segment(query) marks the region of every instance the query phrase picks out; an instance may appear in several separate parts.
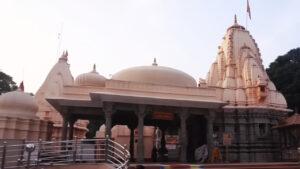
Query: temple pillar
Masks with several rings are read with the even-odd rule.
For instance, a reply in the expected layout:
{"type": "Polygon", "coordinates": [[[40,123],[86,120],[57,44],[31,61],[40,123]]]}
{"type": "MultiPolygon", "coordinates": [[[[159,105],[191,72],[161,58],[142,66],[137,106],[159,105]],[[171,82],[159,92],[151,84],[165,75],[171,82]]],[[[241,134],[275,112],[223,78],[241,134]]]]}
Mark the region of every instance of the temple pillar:
{"type": "Polygon", "coordinates": [[[138,136],[137,153],[137,162],[140,163],[144,162],[144,138],[143,140],[144,133],[143,135],[144,127],[144,118],[146,113],[145,112],[145,105],[140,105],[139,104],[137,113],[138,119],[138,136]]]}
{"type": "Polygon", "coordinates": [[[130,161],[132,161],[133,163],[134,159],[134,130],[135,128],[129,125],[127,126],[130,130],[130,134],[129,147],[130,157],[130,161]]]}
{"type": "Polygon", "coordinates": [[[68,137],[69,140],[73,140],[74,130],[74,125],[76,121],[76,119],[71,119],[69,122],[69,137],[68,135],[69,139],[68,137]]]}
{"type": "Polygon", "coordinates": [[[61,139],[62,140],[66,140],[67,139],[68,125],[68,118],[65,116],[63,116],[62,128],[61,139]]]}
{"type": "Polygon", "coordinates": [[[112,122],[113,104],[111,103],[105,103],[104,107],[105,115],[105,136],[108,136],[108,138],[111,138],[111,134],[112,122]]]}
{"type": "Polygon", "coordinates": [[[186,121],[189,115],[187,109],[183,109],[183,111],[179,113],[180,121],[180,137],[179,135],[181,149],[180,150],[180,162],[186,162],[187,160],[187,141],[188,143],[187,134],[186,125],[186,121]]]}
{"type": "Polygon", "coordinates": [[[208,157],[210,157],[212,153],[212,150],[214,146],[213,141],[214,143],[213,136],[213,124],[215,116],[215,112],[214,110],[210,110],[208,115],[206,116],[205,116],[207,123],[207,132],[206,136],[207,140],[207,144],[209,155],[208,157]]]}

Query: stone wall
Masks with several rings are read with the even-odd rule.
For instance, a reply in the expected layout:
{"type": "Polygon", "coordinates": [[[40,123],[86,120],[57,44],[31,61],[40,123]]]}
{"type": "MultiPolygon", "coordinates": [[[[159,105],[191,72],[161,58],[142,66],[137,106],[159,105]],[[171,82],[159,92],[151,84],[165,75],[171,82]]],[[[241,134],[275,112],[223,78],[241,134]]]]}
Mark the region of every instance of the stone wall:
{"type": "Polygon", "coordinates": [[[280,161],[280,147],[279,136],[277,131],[272,129],[273,126],[277,124],[279,118],[285,114],[277,112],[271,110],[251,109],[241,109],[243,110],[235,109],[224,109],[224,111],[218,113],[215,120],[214,125],[214,129],[218,136],[218,141],[220,145],[222,151],[223,159],[226,160],[226,155],[225,148],[222,144],[222,137],[223,133],[231,133],[233,138],[232,141],[232,145],[228,146],[229,156],[228,161],[233,162],[261,162],[280,161]]]}

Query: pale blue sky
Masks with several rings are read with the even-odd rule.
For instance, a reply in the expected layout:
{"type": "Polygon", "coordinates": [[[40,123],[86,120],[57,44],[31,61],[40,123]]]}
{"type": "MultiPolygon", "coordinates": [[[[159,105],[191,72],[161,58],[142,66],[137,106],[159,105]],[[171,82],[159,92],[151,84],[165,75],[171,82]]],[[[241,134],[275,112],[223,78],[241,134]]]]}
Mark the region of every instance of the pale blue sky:
{"type": "MultiPolygon", "coordinates": [[[[191,75],[196,79],[205,78],[211,64],[216,57],[217,49],[227,29],[233,22],[233,15],[237,14],[239,24],[246,25],[246,0],[96,0],[11,0],[0,0],[0,69],[13,77],[17,84],[24,79],[26,92],[36,92],[50,70],[57,61],[58,41],[58,33],[62,24],[63,25],[61,50],[65,49],[69,50],[69,61],[74,78],[79,74],[91,71],[93,63],[97,64],[98,72],[109,78],[109,75],[128,67],[142,65],[150,65],[155,56],[159,65],[177,68],[191,75]]],[[[300,21],[299,0],[250,0],[252,20],[248,22],[248,28],[258,44],[262,54],[263,63],[266,67],[279,55],[285,54],[289,50],[300,46],[300,21]]]]}

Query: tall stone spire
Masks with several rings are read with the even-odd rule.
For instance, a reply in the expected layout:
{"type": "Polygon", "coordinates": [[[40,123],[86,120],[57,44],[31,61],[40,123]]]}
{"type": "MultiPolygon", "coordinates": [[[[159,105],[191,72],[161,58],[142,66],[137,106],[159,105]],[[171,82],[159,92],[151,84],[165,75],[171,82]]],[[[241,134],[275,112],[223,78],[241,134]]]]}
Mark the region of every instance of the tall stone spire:
{"type": "Polygon", "coordinates": [[[234,24],[228,28],[222,44],[220,45],[218,55],[216,60],[211,67],[207,77],[207,86],[213,86],[222,88],[223,92],[222,96],[222,100],[230,103],[231,106],[249,106],[254,105],[267,106],[271,105],[278,108],[286,108],[286,102],[282,94],[278,92],[269,78],[263,67],[260,51],[255,41],[248,31],[242,26],[238,24],[236,14],[234,17],[234,24]]]}

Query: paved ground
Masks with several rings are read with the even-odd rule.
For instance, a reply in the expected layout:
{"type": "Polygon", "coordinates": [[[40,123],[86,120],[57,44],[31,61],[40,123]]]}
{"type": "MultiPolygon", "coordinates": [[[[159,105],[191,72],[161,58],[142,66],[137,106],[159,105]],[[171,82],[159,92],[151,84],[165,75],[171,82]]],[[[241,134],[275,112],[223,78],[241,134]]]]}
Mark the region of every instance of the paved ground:
{"type": "MultiPolygon", "coordinates": [[[[193,164],[148,164],[142,164],[145,168],[146,169],[300,169],[300,163],[295,163],[297,162],[291,163],[285,163],[279,162],[281,163],[245,163],[217,164],[205,164],[201,165],[193,164]]],[[[130,169],[136,169],[138,164],[131,164],[129,168],[130,169]]]]}
{"type": "MultiPolygon", "coordinates": [[[[143,169],[300,169],[300,163],[285,163],[279,162],[281,163],[246,163],[224,164],[208,164],[200,165],[192,164],[188,164],[172,163],[168,164],[150,163],[142,164],[145,168],[143,169]]],[[[102,163],[99,164],[76,164],[63,166],[41,167],[38,169],[113,169],[112,165],[102,163]]],[[[131,164],[129,168],[130,169],[136,169],[137,164],[131,164]]]]}
{"type": "Polygon", "coordinates": [[[66,165],[46,167],[41,167],[38,169],[114,169],[111,165],[103,163],[98,163],[100,164],[78,164],[66,165]]]}

